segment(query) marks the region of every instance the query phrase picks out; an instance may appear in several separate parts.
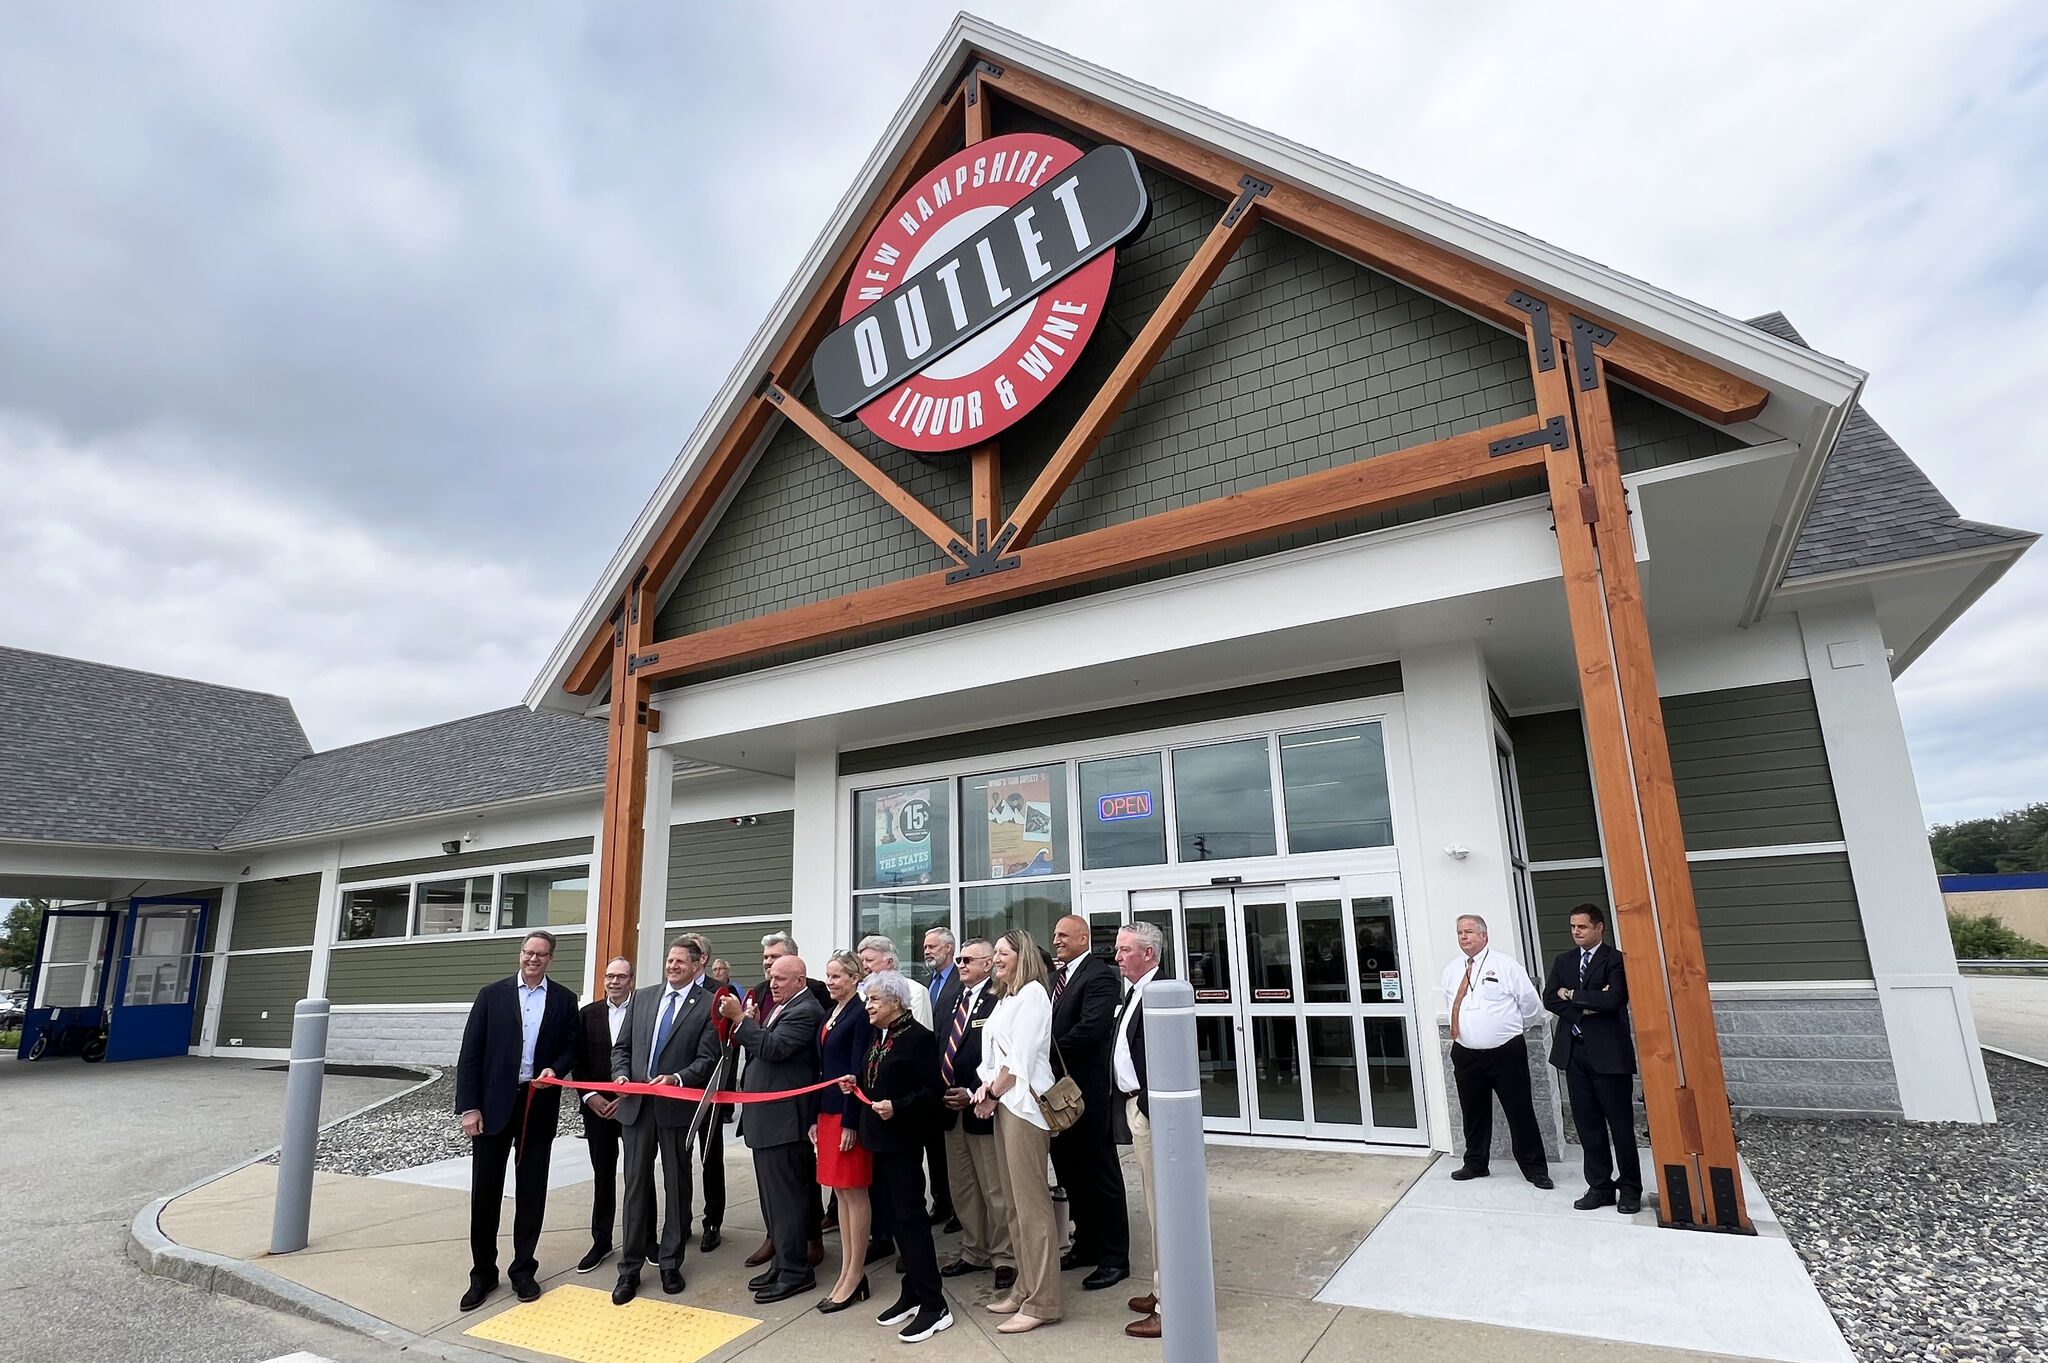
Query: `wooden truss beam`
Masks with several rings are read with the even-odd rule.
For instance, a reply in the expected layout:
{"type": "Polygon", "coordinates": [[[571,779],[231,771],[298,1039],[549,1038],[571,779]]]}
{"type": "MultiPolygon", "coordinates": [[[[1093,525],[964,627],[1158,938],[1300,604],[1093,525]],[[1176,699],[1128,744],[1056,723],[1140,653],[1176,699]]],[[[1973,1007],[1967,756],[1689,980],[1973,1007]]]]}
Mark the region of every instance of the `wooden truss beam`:
{"type": "Polygon", "coordinates": [[[1231,205],[1186,266],[1010,516],[1005,548],[1012,551],[1028,544],[1089,457],[1226,266],[1257,220],[1257,199],[1268,189],[1263,183],[1244,175],[1231,205]]]}
{"type": "MultiPolygon", "coordinates": [[[[1277,183],[1261,206],[1264,215],[1289,230],[1518,333],[1526,320],[1507,299],[1517,291],[1537,292],[1495,270],[1296,187],[1277,183]]],[[[1128,148],[1146,161],[1224,198],[1235,196],[1242,165],[1124,112],[1018,69],[982,78],[1018,105],[1128,148]]],[[[1769,394],[1763,388],[1654,340],[1602,322],[1615,335],[1605,354],[1608,368],[1634,386],[1703,419],[1720,424],[1749,419],[1760,412],[1769,394]]],[[[1545,297],[1552,311],[1562,317],[1566,305],[1545,297]]]]}
{"type": "Polygon", "coordinates": [[[591,946],[601,976],[603,963],[619,955],[636,960],[644,830],[651,682],[635,672],[634,659],[644,651],[653,627],[656,592],[644,575],[636,578],[621,602],[612,624],[612,693],[607,735],[607,779],[602,821],[597,930],[591,946]]]}
{"type": "Polygon", "coordinates": [[[953,528],[849,443],[824,418],[772,380],[764,388],[761,400],[791,421],[944,552],[951,554],[964,541],[953,528]]]}
{"type": "Polygon", "coordinates": [[[1109,575],[1257,541],[1383,509],[1485,486],[1539,470],[1545,465],[1541,444],[1498,455],[1489,452],[1496,441],[1526,439],[1532,434],[1527,421],[1504,424],[1071,537],[1033,546],[1016,555],[1016,568],[993,573],[939,572],[649,645],[635,676],[652,681],[668,679],[812,643],[1096,580],[1109,575]]]}

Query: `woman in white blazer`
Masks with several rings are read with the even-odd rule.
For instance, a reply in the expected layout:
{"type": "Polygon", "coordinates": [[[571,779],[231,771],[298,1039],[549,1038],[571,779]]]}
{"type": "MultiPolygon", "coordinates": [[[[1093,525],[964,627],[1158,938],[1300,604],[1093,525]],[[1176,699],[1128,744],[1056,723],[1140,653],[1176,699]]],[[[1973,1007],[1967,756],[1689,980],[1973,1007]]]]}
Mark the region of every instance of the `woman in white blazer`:
{"type": "Polygon", "coordinates": [[[987,1305],[989,1312],[1010,1317],[996,1328],[1003,1333],[1023,1333],[1061,1319],[1062,1307],[1054,1213],[1046,1174],[1051,1135],[1037,1097],[1054,1084],[1050,1053],[1052,1012],[1044,959],[1029,933],[1019,930],[1004,935],[994,946],[994,989],[998,1002],[983,1028],[982,1059],[977,1073],[983,1082],[973,1096],[976,1116],[994,1118],[998,1166],[1008,1202],[1011,1237],[1017,1261],[1017,1279],[1012,1289],[987,1305]]]}

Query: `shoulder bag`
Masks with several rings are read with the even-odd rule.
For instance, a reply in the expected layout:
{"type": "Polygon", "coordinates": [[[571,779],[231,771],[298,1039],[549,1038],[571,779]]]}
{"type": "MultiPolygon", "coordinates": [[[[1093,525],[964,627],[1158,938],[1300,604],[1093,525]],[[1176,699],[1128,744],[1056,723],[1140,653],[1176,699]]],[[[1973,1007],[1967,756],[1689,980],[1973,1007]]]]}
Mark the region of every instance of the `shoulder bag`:
{"type": "MultiPolygon", "coordinates": [[[[1067,1073],[1063,1055],[1059,1055],[1062,1077],[1043,1093],[1037,1095],[1040,1108],[1051,1134],[1058,1135],[1072,1127],[1085,1112],[1085,1104],[1083,1095],[1076,1081],[1067,1073]]],[[[1054,1054],[1059,1054],[1058,1044],[1053,1042],[1054,1054]]]]}

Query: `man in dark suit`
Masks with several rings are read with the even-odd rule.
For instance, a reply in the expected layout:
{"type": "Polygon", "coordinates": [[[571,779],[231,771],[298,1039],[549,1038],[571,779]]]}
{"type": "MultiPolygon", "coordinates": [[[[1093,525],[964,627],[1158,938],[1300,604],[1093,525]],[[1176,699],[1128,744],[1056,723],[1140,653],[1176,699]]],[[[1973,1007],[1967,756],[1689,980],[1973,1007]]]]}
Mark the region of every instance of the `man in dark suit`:
{"type": "Polygon", "coordinates": [[[559,1088],[531,1088],[531,1080],[568,1075],[575,1067],[577,1040],[577,995],[546,978],[555,950],[554,934],[537,929],[521,940],[517,975],[484,986],[468,1015],[458,1060],[455,1105],[464,1132],[473,1142],[471,1229],[472,1269],[460,1310],[473,1311],[497,1286],[497,1241],[507,1157],[518,1147],[512,1258],[507,1277],[522,1302],[539,1297],[535,1255],[544,1217],[551,1149],[559,1120],[559,1088]]]}
{"type": "MultiPolygon", "coordinates": [[[[685,1288],[682,1270],[691,1218],[692,1170],[687,1142],[698,1103],[677,1099],[629,1094],[621,1096],[616,1113],[625,1137],[625,1236],[613,1301],[622,1306],[636,1296],[642,1266],[651,1255],[656,1256],[664,1292],[674,1296],[685,1288]],[[653,1169],[657,1151],[662,1165],[665,1209],[656,1251],[653,1169]]],[[[700,1088],[717,1061],[716,1031],[707,1025],[712,1017],[712,991],[697,986],[703,958],[691,944],[677,940],[665,955],[663,983],[637,991],[610,1055],[613,1081],[700,1088]],[[714,1044],[703,1045],[708,1031],[714,1044]]]]}
{"type": "MultiPolygon", "coordinates": [[[[575,1267],[580,1274],[594,1271],[612,1251],[621,1127],[616,1117],[618,1096],[594,1092],[583,1096],[583,1129],[594,1177],[590,1249],[575,1267]]],[[[608,1082],[612,1080],[611,1049],[622,1034],[632,992],[633,965],[629,958],[619,957],[606,963],[603,975],[604,996],[583,1007],[579,1015],[576,1079],[588,1082],[608,1082]]]]}
{"type": "MultiPolygon", "coordinates": [[[[723,1145],[723,1125],[730,1120],[734,1104],[718,1104],[697,1126],[698,1157],[702,1168],[703,1213],[700,1252],[710,1253],[722,1243],[722,1224],[726,1201],[726,1190],[723,1145]]],[[[721,1046],[730,1039],[730,1025],[716,1014],[717,999],[723,995],[743,993],[727,980],[721,982],[711,971],[710,943],[701,933],[685,933],[678,939],[693,946],[705,965],[697,980],[697,987],[710,992],[712,1010],[711,1025],[716,1029],[721,1046]]],[[[730,1070],[720,1078],[720,1087],[730,1088],[738,1079],[730,1070]]]]}
{"type": "Polygon", "coordinates": [[[976,938],[960,944],[954,977],[960,987],[944,994],[933,1018],[939,1045],[943,1107],[943,1142],[949,1168],[949,1182],[962,1236],[957,1256],[940,1268],[942,1278],[996,1270],[998,1293],[1008,1290],[1015,1280],[1015,1259],[1008,1228],[1009,1206],[1002,1187],[992,1119],[975,1117],[971,1101],[981,1060],[983,1030],[998,1001],[986,984],[992,969],[992,945],[985,939],[976,938]]]}
{"type": "MultiPolygon", "coordinates": [[[[962,988],[956,960],[956,938],[946,927],[934,927],[923,938],[923,955],[929,974],[923,987],[931,1004],[931,1030],[938,1036],[944,1025],[938,1020],[957,1008],[962,988]]],[[[935,1125],[930,1129],[926,1160],[932,1203],[930,1222],[949,1231],[959,1230],[960,1224],[954,1208],[943,1127],[935,1125]]]]}
{"type": "MultiPolygon", "coordinates": [[[[808,1251],[810,1236],[809,1208],[816,1203],[815,1165],[808,1136],[815,1105],[810,1097],[751,1104],[742,1119],[741,1134],[753,1154],[760,1199],[774,1253],[766,1270],[750,1282],[759,1303],[775,1302],[816,1288],[808,1251]]],[[[824,1013],[806,987],[805,965],[800,956],[779,956],[771,966],[767,1007],[729,995],[719,999],[720,1014],[737,1024],[735,1035],[748,1054],[741,1090],[751,1093],[781,1092],[813,1085],[819,1081],[819,1033],[824,1013]]]]}
{"type": "Polygon", "coordinates": [[[1544,1006],[1560,1019],[1553,1038],[1549,1063],[1564,1070],[1576,1129],[1584,1151],[1584,1170],[1589,1190],[1573,1204],[1582,1211],[1615,1204],[1623,1215],[1640,1211],[1642,1179],[1635,1135],[1633,1089],[1635,1066],[1623,956],[1605,941],[1606,915],[1598,905],[1585,903],[1572,909],[1569,920],[1574,946],[1555,957],[1542,997],[1544,1006]]]}
{"type": "Polygon", "coordinates": [[[1113,1032],[1122,992],[1118,973],[1091,953],[1087,922],[1076,915],[1061,918],[1053,929],[1052,1024],[1055,1074],[1063,1063],[1082,1091],[1085,1111],[1071,1127],[1051,1140],[1052,1165],[1068,1195],[1074,1227],[1072,1250],[1061,1260],[1061,1270],[1093,1266],[1081,1285],[1088,1291],[1109,1288],[1129,1277],[1129,1232],[1126,1194],[1111,1123],[1114,1088],[1111,1071],[1113,1032]]]}
{"type": "Polygon", "coordinates": [[[1144,1031],[1143,990],[1158,977],[1164,943],[1163,933],[1156,925],[1136,921],[1120,928],[1116,941],[1117,971],[1129,986],[1117,1015],[1112,1046],[1112,1076],[1119,1096],[1113,1114],[1117,1142],[1134,1147],[1152,1242],[1155,1270],[1151,1292],[1130,1299],[1130,1308],[1143,1318],[1126,1325],[1126,1334],[1138,1338],[1161,1338],[1162,1332],[1159,1304],[1159,1248],[1153,1152],[1149,1116],[1148,1073],[1144,1031]]]}
{"type": "MultiPolygon", "coordinates": [[[[762,963],[763,983],[746,991],[743,1002],[753,1006],[758,1015],[767,1015],[772,1001],[770,985],[775,960],[798,955],[797,945],[787,932],[773,932],[762,937],[763,958],[762,963]]],[[[822,1196],[816,1185],[815,1154],[806,1141],[803,1154],[811,1163],[807,1201],[808,1242],[806,1254],[812,1267],[822,1262],[825,1213],[822,1196]]],[[[833,1005],[822,981],[806,978],[805,987],[819,1006],[821,1020],[833,1005]]],[[[771,1236],[765,1236],[761,1246],[744,1261],[747,1267],[758,1267],[768,1263],[776,1250],[771,1236]]],[[[745,1118],[742,1114],[740,1134],[745,1135],[745,1118]]]]}

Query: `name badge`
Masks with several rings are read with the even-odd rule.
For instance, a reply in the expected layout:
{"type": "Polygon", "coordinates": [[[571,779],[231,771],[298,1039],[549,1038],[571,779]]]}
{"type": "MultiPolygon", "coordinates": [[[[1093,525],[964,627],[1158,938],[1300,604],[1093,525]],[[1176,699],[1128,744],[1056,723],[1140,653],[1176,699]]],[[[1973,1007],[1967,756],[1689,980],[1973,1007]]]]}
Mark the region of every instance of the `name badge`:
{"type": "Polygon", "coordinates": [[[982,1018],[972,1019],[970,1024],[971,1028],[979,1029],[983,1027],[988,1019],[982,1018]]]}

